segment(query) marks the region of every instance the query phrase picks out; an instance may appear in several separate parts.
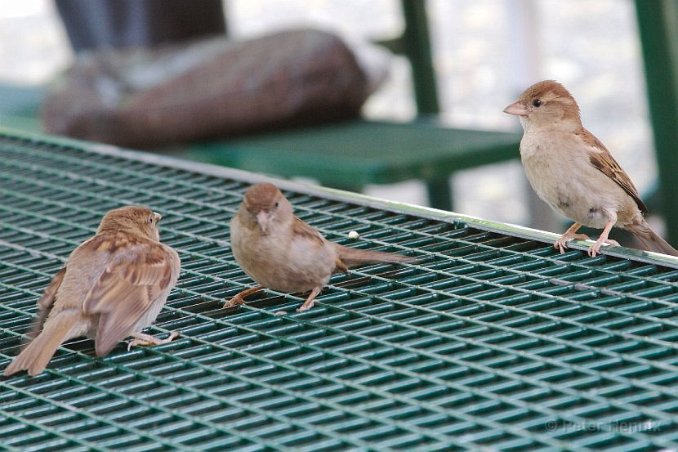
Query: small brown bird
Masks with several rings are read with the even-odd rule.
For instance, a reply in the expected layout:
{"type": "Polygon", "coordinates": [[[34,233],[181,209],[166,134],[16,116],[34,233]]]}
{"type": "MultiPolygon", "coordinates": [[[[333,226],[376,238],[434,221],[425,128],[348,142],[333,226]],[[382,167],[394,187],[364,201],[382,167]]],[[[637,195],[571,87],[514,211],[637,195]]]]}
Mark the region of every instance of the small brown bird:
{"type": "Polygon", "coordinates": [[[53,278],[38,301],[38,313],[29,336],[31,341],[4,371],[5,377],[26,369],[30,375],[36,375],[43,371],[59,346],[69,339],[81,336],[94,338],[97,357],[107,355],[118,342],[129,336],[134,338],[129,347],[139,345],[156,345],[169,342],[179,335],[174,331],[163,341],[140,331],[154,322],[179,276],[180,262],[178,254],[170,247],[160,243],[157,225],[162,216],[145,207],[129,206],[109,211],[103,218],[95,236],[82,243],[70,255],[65,265],[53,278]]]}
{"type": "Polygon", "coordinates": [[[339,271],[347,271],[349,267],[362,264],[384,262],[404,263],[417,261],[416,259],[397,254],[348,248],[327,240],[317,231],[294,215],[292,206],[276,186],[269,183],[253,185],[248,189],[237,213],[230,222],[231,247],[235,258],[243,270],[260,285],[243,291],[226,303],[226,308],[243,304],[246,297],[265,288],[291,293],[311,292],[298,311],[302,312],[312,308],[316,297],[328,282],[332,273],[339,271]]]}
{"type": "Polygon", "coordinates": [[[575,233],[582,225],[604,230],[588,251],[589,256],[595,256],[603,244],[620,245],[607,237],[614,226],[630,231],[642,244],[646,250],[678,256],[678,251],[654,232],[644,218],[647,210],[631,180],[601,142],[582,125],[579,108],[573,96],[558,82],[547,80],[535,84],[524,91],[516,101],[505,108],[505,113],[519,116],[524,132],[520,145],[521,158],[527,178],[538,196],[559,213],[576,222],[553,244],[563,254],[568,241],[574,239],[588,239],[587,235],[575,233]]]}

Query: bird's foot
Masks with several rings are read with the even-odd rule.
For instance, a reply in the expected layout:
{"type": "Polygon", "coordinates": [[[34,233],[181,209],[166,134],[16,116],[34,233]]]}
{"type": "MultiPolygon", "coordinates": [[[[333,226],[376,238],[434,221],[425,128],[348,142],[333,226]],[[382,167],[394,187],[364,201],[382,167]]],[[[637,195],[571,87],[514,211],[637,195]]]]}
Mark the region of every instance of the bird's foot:
{"type": "Polygon", "coordinates": [[[303,305],[298,308],[297,307],[297,312],[304,312],[309,310],[314,307],[314,302],[313,300],[309,303],[310,302],[305,302],[303,305]]]}
{"type": "Polygon", "coordinates": [[[263,286],[256,286],[251,288],[244,290],[234,296],[228,301],[224,303],[224,308],[230,308],[239,306],[245,304],[245,298],[258,292],[263,290],[263,286]]]}
{"type": "Polygon", "coordinates": [[[595,257],[599,252],[602,245],[607,245],[620,246],[620,244],[616,241],[608,238],[600,237],[588,250],[587,252],[590,257],[595,257]]]}
{"type": "Polygon", "coordinates": [[[237,294],[229,300],[225,302],[223,307],[226,308],[230,308],[239,306],[245,304],[244,296],[242,298],[241,294],[237,294]]]}
{"type": "Polygon", "coordinates": [[[563,254],[568,247],[567,243],[571,240],[587,240],[590,238],[586,234],[582,234],[570,233],[566,232],[566,233],[562,235],[559,239],[554,242],[553,246],[560,251],[560,254],[563,254]]]}
{"type": "Polygon", "coordinates": [[[128,344],[127,351],[131,350],[132,347],[139,346],[152,346],[165,344],[170,342],[181,335],[176,331],[171,331],[168,337],[164,339],[159,339],[151,335],[146,334],[142,333],[135,333],[131,335],[134,339],[131,340],[128,344]]]}
{"type": "Polygon", "coordinates": [[[315,287],[311,292],[305,301],[302,306],[300,306],[297,310],[297,312],[304,312],[309,310],[314,307],[315,301],[315,299],[320,292],[322,291],[322,287],[315,287]]]}

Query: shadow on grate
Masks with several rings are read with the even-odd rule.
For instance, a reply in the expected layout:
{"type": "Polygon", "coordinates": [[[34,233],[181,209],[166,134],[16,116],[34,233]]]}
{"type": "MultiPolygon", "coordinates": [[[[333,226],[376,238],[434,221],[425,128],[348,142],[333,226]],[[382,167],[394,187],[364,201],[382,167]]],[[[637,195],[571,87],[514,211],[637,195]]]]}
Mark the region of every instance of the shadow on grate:
{"type": "Polygon", "coordinates": [[[559,256],[549,244],[483,230],[481,226],[459,221],[441,221],[286,191],[301,218],[342,244],[417,255],[422,261],[414,266],[372,265],[336,275],[310,312],[296,313],[301,296],[266,291],[241,309],[222,310],[223,301],[253,283],[236,265],[229,248],[228,224],[248,183],[91,151],[80,145],[1,136],[0,145],[0,367],[4,367],[15,354],[35,312],[35,302],[48,281],[76,245],[92,234],[103,212],[126,203],[147,204],[163,214],[162,238],[180,252],[183,265],[181,278],[151,333],[181,330],[182,338],[163,346],[127,351],[122,343],[105,359],[95,359],[91,340],[74,340],[61,348],[44,374],[33,378],[18,376],[0,381],[0,443],[11,449],[228,449],[333,450],[351,448],[446,450],[473,448],[538,450],[559,448],[639,450],[678,449],[678,350],[678,269],[603,255],[592,259],[576,249],[559,256]],[[361,235],[357,242],[346,238],[353,229],[361,235]]]}

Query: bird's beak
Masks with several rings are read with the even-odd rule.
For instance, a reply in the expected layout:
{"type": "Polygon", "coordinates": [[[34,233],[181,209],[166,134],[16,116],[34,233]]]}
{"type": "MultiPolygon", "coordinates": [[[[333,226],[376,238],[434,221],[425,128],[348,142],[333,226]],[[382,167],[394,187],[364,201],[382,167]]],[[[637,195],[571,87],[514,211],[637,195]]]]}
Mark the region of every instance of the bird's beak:
{"type": "Polygon", "coordinates": [[[503,112],[508,114],[520,116],[528,116],[529,112],[527,108],[523,104],[517,101],[504,108],[503,112]]]}
{"type": "Polygon", "coordinates": [[[153,215],[155,219],[156,224],[162,219],[162,215],[156,212],[153,212],[153,215]]]}
{"type": "Polygon", "coordinates": [[[263,233],[266,234],[268,233],[269,226],[271,218],[270,213],[264,210],[260,210],[256,215],[257,222],[263,233]]]}

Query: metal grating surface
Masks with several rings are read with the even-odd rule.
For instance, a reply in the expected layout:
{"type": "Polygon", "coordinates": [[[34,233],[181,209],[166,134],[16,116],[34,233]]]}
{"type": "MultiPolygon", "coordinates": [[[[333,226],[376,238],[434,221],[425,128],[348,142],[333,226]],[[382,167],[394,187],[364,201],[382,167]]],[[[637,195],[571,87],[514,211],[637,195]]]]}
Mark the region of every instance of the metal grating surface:
{"type": "Polygon", "coordinates": [[[62,346],[44,374],[30,379],[24,374],[0,381],[0,445],[11,450],[171,449],[230,450],[285,449],[289,450],[394,449],[449,450],[468,448],[531,450],[568,448],[634,450],[678,449],[678,304],[678,270],[663,265],[602,255],[592,259],[576,249],[560,256],[546,243],[483,230],[481,226],[459,221],[441,221],[286,191],[299,216],[342,244],[349,230],[359,231],[362,239],[352,245],[408,252],[422,257],[422,264],[405,266],[373,265],[335,276],[312,310],[302,315],[294,311],[303,298],[268,291],[245,308],[228,312],[219,303],[252,283],[235,264],[228,246],[228,223],[248,183],[94,152],[75,144],[14,138],[0,134],[0,369],[14,356],[35,312],[35,302],[49,279],[79,242],[92,234],[102,213],[124,203],[144,203],[163,213],[162,239],[179,251],[184,265],[179,283],[150,333],[159,334],[177,328],[184,336],[169,345],[126,352],[123,343],[104,359],[93,358],[93,342],[81,339],[62,346]]]}

